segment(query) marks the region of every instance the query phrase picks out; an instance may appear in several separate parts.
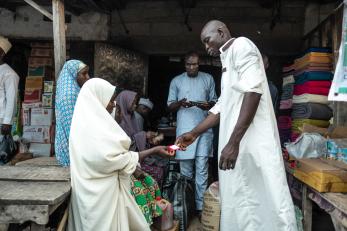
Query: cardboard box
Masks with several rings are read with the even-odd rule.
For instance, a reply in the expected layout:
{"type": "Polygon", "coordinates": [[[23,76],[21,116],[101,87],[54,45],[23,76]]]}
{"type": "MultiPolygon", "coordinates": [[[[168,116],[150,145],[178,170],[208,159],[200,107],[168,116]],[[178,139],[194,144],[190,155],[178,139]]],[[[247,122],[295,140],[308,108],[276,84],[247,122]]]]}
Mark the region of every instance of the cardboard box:
{"type": "Polygon", "coordinates": [[[27,103],[34,103],[41,102],[42,90],[37,89],[35,90],[25,90],[24,98],[24,102],[27,103]]]}
{"type": "Polygon", "coordinates": [[[32,108],[42,108],[42,106],[43,106],[41,102],[37,103],[22,103],[22,125],[25,126],[29,126],[31,121],[29,120],[31,119],[30,114],[32,108]]]}
{"type": "Polygon", "coordinates": [[[22,103],[22,109],[29,110],[33,108],[42,108],[42,102],[37,102],[35,103],[22,103]]]}
{"type": "Polygon", "coordinates": [[[339,126],[334,128],[333,128],[331,132],[328,135],[328,137],[334,139],[343,138],[347,138],[347,127],[339,126]]]}
{"type": "Polygon", "coordinates": [[[25,90],[37,90],[35,89],[42,90],[43,88],[43,77],[36,77],[38,76],[32,77],[28,76],[27,78],[26,76],[25,90]]]}
{"type": "Polygon", "coordinates": [[[52,137],[51,126],[24,126],[23,129],[23,139],[28,142],[33,143],[51,143],[52,139],[50,138],[52,137]]]}
{"type": "Polygon", "coordinates": [[[298,159],[297,164],[294,170],[294,176],[306,184],[320,192],[347,192],[347,171],[345,170],[328,164],[319,159],[298,159]]]}
{"type": "Polygon", "coordinates": [[[54,91],[54,81],[44,81],[44,93],[53,93],[54,91]]]}
{"type": "Polygon", "coordinates": [[[41,48],[35,48],[35,47],[31,49],[31,56],[42,57],[52,57],[54,54],[53,49],[41,48]]]}
{"type": "Polygon", "coordinates": [[[52,66],[53,64],[53,59],[49,57],[29,57],[28,66],[31,67],[49,66],[52,66]]]}
{"type": "Polygon", "coordinates": [[[28,76],[35,76],[44,77],[44,80],[52,80],[53,76],[53,69],[51,67],[47,66],[40,66],[38,67],[28,67],[28,76]]]}
{"type": "Polygon", "coordinates": [[[33,126],[40,125],[44,125],[48,126],[52,125],[53,119],[53,109],[37,108],[32,108],[30,114],[30,124],[33,126]]]}
{"type": "Polygon", "coordinates": [[[52,144],[47,144],[31,143],[30,146],[29,151],[31,154],[32,152],[34,157],[47,157],[51,156],[52,152],[52,144]]]}
{"type": "Polygon", "coordinates": [[[53,108],[54,102],[53,104],[54,100],[54,94],[52,93],[46,93],[42,94],[42,103],[44,108],[53,108]]]}

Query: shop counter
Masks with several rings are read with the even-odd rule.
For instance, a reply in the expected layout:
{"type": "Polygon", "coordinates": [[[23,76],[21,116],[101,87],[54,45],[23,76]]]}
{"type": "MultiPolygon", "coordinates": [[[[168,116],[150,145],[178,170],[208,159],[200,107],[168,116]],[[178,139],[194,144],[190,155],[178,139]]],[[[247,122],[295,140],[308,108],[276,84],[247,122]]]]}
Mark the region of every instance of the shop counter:
{"type": "Polygon", "coordinates": [[[347,193],[337,193],[327,192],[325,193],[319,192],[308,185],[299,179],[295,177],[293,169],[286,164],[286,170],[288,178],[288,182],[292,196],[296,199],[301,200],[302,206],[304,231],[312,231],[312,202],[316,203],[319,207],[328,213],[331,217],[336,230],[342,230],[341,227],[347,229],[347,193]]]}
{"type": "Polygon", "coordinates": [[[61,205],[68,199],[71,190],[70,179],[70,172],[69,168],[59,167],[54,158],[37,158],[19,163],[15,166],[0,166],[0,224],[31,222],[31,230],[45,230],[45,226],[49,220],[49,216],[61,205]]]}

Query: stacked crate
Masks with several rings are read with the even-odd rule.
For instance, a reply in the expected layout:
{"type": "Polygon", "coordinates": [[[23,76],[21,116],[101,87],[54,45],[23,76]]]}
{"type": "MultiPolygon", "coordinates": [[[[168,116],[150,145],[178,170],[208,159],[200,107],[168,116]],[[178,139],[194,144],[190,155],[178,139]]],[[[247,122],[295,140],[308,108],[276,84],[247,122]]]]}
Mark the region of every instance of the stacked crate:
{"type": "Polygon", "coordinates": [[[29,151],[35,156],[50,156],[53,154],[54,132],[54,88],[53,47],[53,43],[38,43],[36,42],[31,44],[31,55],[28,64],[28,75],[26,78],[24,102],[22,104],[23,139],[30,144],[29,151]]]}

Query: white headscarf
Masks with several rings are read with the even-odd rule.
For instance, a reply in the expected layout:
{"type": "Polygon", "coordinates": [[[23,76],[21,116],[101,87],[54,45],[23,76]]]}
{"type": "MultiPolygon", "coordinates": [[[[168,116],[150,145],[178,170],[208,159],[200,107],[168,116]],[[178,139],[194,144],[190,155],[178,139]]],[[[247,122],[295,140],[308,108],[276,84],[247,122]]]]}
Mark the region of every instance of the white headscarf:
{"type": "Polygon", "coordinates": [[[139,103],[137,104],[142,105],[143,105],[147,107],[151,110],[152,110],[154,105],[153,104],[149,99],[145,98],[140,98],[139,103]]]}
{"type": "Polygon", "coordinates": [[[2,36],[0,36],[0,48],[5,52],[3,53],[7,54],[9,50],[10,50],[12,46],[8,39],[2,36]]]}
{"type": "MultiPolygon", "coordinates": [[[[105,173],[111,173],[117,170],[118,166],[112,161],[119,155],[127,153],[131,144],[131,140],[106,109],[107,106],[111,98],[115,91],[115,87],[105,80],[97,78],[92,78],[84,84],[79,94],[75,107],[71,126],[69,147],[70,151],[70,156],[81,155],[83,152],[83,160],[89,169],[94,172],[93,176],[98,175],[98,171],[105,173]]],[[[120,169],[124,170],[124,165],[120,169]]]]}
{"type": "Polygon", "coordinates": [[[93,78],[86,82],[81,89],[75,107],[71,127],[69,143],[71,182],[72,187],[70,208],[68,230],[82,230],[86,231],[103,230],[140,231],[150,231],[149,227],[141,211],[130,192],[130,175],[135,171],[139,157],[137,152],[129,152],[130,139],[108,112],[106,108],[115,91],[115,87],[103,79],[93,78]]]}

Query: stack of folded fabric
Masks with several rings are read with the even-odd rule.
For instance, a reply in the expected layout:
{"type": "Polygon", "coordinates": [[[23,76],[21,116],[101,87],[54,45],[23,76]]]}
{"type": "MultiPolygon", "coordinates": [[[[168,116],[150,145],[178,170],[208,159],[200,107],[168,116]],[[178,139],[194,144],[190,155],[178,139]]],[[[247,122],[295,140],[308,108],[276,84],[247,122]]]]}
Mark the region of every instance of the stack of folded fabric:
{"type": "Polygon", "coordinates": [[[292,141],[295,141],[297,137],[301,134],[301,129],[304,124],[309,124],[321,127],[328,127],[330,118],[333,116],[332,110],[328,105],[328,98],[327,98],[333,77],[332,70],[332,55],[331,50],[324,48],[311,48],[306,51],[304,55],[294,61],[294,70],[295,68],[294,76],[295,82],[293,94],[292,107],[292,141]]]}
{"type": "Polygon", "coordinates": [[[291,66],[287,66],[283,68],[283,73],[284,79],[283,77],[282,93],[280,103],[280,107],[278,121],[278,126],[281,143],[282,145],[286,142],[289,142],[291,139],[291,122],[292,100],[295,80],[293,74],[294,70],[292,64],[291,66]]]}

